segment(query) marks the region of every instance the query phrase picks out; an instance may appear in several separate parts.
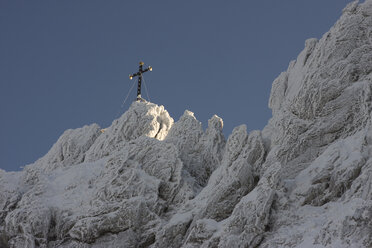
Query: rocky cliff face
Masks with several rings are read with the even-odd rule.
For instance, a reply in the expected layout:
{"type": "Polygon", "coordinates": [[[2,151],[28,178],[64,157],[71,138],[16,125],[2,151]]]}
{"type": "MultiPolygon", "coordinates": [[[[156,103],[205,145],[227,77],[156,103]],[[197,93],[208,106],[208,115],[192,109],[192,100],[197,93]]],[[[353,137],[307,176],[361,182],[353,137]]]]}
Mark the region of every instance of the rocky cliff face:
{"type": "Polygon", "coordinates": [[[372,0],[360,4],[353,2],[346,7],[339,21],[320,40],[312,39],[306,41],[304,50],[274,82],[269,103],[273,116],[264,130],[248,133],[244,125],[235,128],[226,141],[222,133],[223,120],[216,116],[211,117],[205,132],[192,112],[188,111],[175,123],[164,108],[148,102],[134,102],[127,112],[102,133],[96,124],[65,132],[46,155],[20,172],[0,172],[0,247],[315,247],[372,247],[372,241],[372,39],[372,0]]]}

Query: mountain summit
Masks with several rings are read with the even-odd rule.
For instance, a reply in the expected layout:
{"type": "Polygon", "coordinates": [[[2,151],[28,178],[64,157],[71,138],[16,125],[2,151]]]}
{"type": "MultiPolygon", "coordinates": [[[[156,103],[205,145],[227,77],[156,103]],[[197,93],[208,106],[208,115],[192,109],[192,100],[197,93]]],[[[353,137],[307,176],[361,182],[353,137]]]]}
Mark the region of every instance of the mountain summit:
{"type": "Polygon", "coordinates": [[[305,42],[305,49],[273,83],[269,104],[273,114],[264,130],[247,133],[245,125],[236,127],[226,141],[222,132],[223,120],[217,116],[212,116],[205,131],[192,112],[186,111],[176,123],[162,106],[147,102],[134,102],[127,111],[108,128],[102,129],[95,124],[64,132],[46,155],[20,172],[7,172],[0,170],[0,247],[181,247],[372,247],[372,0],[360,4],[356,1],[349,4],[338,21],[320,40],[310,39],[305,42]]]}

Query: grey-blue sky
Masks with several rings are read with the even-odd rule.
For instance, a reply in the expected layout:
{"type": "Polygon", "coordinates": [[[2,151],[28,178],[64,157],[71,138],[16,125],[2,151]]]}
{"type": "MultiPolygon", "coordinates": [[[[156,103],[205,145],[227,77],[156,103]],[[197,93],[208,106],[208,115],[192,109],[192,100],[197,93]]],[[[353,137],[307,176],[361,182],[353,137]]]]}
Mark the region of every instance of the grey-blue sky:
{"type": "MultiPolygon", "coordinates": [[[[127,75],[136,71],[140,60],[153,67],[153,72],[144,75],[152,101],[165,106],[176,121],[185,109],[192,110],[205,127],[209,118],[215,113],[224,119],[226,136],[238,125],[246,124],[249,130],[263,128],[271,116],[271,112],[267,107],[272,82],[288,65],[303,48],[305,39],[313,37],[320,38],[336,21],[349,0],[306,0],[226,1],[219,0],[211,1],[98,1],[94,0],[36,1],[0,0],[0,168],[7,170],[18,170],[20,166],[31,163],[46,153],[64,130],[78,127],[95,122],[104,127],[108,126],[117,115],[123,100],[131,85],[127,75]]],[[[129,101],[121,111],[125,111],[136,95],[134,90],[129,101]]]]}

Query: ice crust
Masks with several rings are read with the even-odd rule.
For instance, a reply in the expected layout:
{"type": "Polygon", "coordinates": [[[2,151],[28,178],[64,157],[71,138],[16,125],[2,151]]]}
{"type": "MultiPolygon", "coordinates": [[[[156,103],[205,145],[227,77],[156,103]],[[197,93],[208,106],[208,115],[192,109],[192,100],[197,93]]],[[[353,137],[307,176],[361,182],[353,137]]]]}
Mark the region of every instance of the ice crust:
{"type": "Polygon", "coordinates": [[[305,49],[273,83],[269,103],[273,115],[264,130],[247,133],[246,125],[237,126],[226,141],[222,131],[224,121],[216,115],[210,119],[206,130],[189,110],[175,123],[163,106],[144,101],[134,102],[126,112],[102,133],[100,127],[95,124],[64,132],[46,155],[20,172],[6,172],[0,169],[0,247],[96,247],[266,247],[372,247],[372,0],[360,4],[356,1],[349,4],[338,21],[320,40],[310,39],[305,42],[305,49]]]}

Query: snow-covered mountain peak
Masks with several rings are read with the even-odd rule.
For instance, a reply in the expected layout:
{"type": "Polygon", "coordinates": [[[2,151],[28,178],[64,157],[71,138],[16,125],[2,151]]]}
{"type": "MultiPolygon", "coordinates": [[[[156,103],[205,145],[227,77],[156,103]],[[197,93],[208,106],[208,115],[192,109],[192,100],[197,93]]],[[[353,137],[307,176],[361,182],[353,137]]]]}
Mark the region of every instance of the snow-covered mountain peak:
{"type": "Polygon", "coordinates": [[[208,120],[208,129],[214,129],[220,131],[222,131],[223,127],[223,122],[222,118],[218,117],[220,116],[214,115],[208,120]]]}
{"type": "Polygon", "coordinates": [[[161,106],[148,102],[141,101],[135,101],[130,107],[119,119],[113,121],[112,125],[104,130],[104,132],[99,136],[94,144],[89,150],[86,155],[87,161],[93,161],[108,155],[109,151],[120,149],[127,142],[135,139],[141,136],[144,136],[162,140],[166,137],[174,122],[173,118],[171,118],[168,112],[161,106]]]}
{"type": "Polygon", "coordinates": [[[372,37],[372,0],[360,4],[356,1],[349,4],[336,24],[320,39],[307,39],[303,51],[273,83],[269,104],[273,114],[264,130],[248,132],[245,125],[236,127],[226,141],[222,132],[223,120],[215,115],[210,119],[206,131],[191,111],[186,111],[175,123],[164,107],[148,102],[134,102],[126,112],[109,127],[102,129],[95,124],[65,132],[47,154],[21,172],[7,172],[0,170],[0,247],[189,247],[372,247],[372,37]]]}
{"type": "Polygon", "coordinates": [[[183,116],[186,117],[188,116],[193,117],[195,118],[194,113],[188,110],[185,110],[183,116]]]}
{"type": "Polygon", "coordinates": [[[298,163],[307,163],[319,155],[327,145],[341,137],[346,137],[364,128],[369,122],[370,105],[369,100],[371,93],[370,80],[372,69],[371,25],[372,21],[371,8],[371,0],[368,0],[361,4],[354,2],[349,4],[341,17],[336,23],[319,41],[312,39],[306,41],[305,48],[299,55],[296,60],[290,63],[287,71],[280,74],[278,78],[273,82],[269,105],[273,112],[273,116],[265,130],[265,134],[270,135],[272,144],[279,145],[278,154],[282,161],[287,162],[296,158],[294,166],[298,163]]]}
{"type": "Polygon", "coordinates": [[[130,107],[119,119],[114,121],[112,125],[108,129],[108,131],[119,131],[122,136],[123,140],[132,140],[142,135],[149,137],[155,138],[159,140],[163,140],[172,126],[174,122],[173,118],[171,118],[168,112],[164,108],[164,106],[159,106],[153,103],[148,102],[144,101],[134,101],[130,107]]]}

